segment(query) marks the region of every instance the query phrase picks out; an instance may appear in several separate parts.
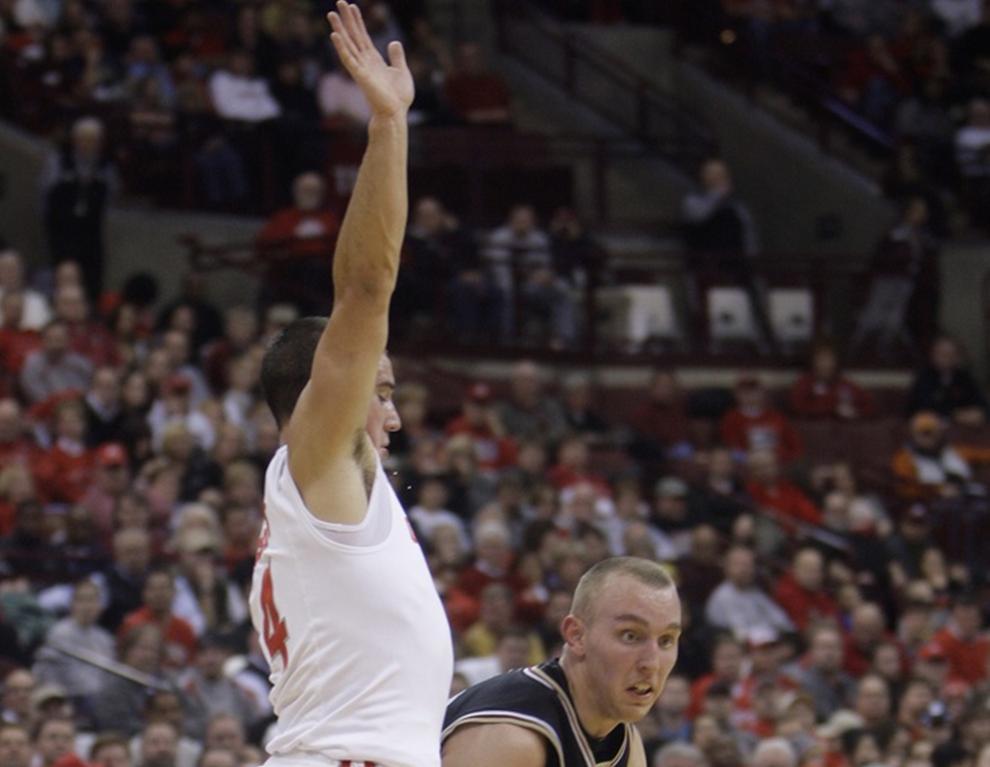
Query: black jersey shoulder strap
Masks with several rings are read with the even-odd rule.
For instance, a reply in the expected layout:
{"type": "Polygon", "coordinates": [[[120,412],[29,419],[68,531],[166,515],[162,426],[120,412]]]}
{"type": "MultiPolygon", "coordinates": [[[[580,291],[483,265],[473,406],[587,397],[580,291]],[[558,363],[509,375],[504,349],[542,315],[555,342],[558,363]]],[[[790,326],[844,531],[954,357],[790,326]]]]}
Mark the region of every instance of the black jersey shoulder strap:
{"type": "MultiPolygon", "coordinates": [[[[555,692],[568,720],[574,739],[578,746],[587,767],[600,767],[596,762],[593,750],[587,739],[569,694],[561,685],[541,668],[535,666],[525,669],[523,673],[551,689],[555,692]]],[[[623,738],[622,743],[615,756],[611,761],[604,763],[605,767],[616,767],[624,762],[629,750],[630,738],[630,725],[623,723],[623,738]]]]}

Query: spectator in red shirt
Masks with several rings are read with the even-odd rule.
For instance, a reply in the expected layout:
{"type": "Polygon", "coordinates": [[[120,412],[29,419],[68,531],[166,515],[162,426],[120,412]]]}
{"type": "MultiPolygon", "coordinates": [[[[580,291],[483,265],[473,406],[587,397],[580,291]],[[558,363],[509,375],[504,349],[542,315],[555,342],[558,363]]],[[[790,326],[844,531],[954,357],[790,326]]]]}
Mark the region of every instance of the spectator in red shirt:
{"type": "Polygon", "coordinates": [[[839,611],[837,603],[825,590],[825,576],[824,559],[818,550],[810,547],[806,547],[797,551],[792,560],[792,567],[778,579],[774,596],[775,600],[787,613],[799,631],[803,632],[807,627],[825,619],[837,618],[839,611]]]}
{"type": "Polygon", "coordinates": [[[472,385],[468,391],[462,407],[462,413],[447,424],[445,431],[448,436],[465,434],[471,437],[474,447],[478,468],[484,471],[493,471],[509,467],[515,464],[517,455],[517,447],[515,441],[506,436],[497,412],[493,405],[492,391],[487,384],[479,382],[472,385]]]}
{"type": "Polygon", "coordinates": [[[80,502],[89,512],[100,539],[108,541],[112,538],[114,523],[114,513],[120,503],[121,499],[130,489],[131,478],[128,469],[128,457],[125,449],[120,443],[106,443],[95,450],[92,481],[80,502]]]}
{"type": "Polygon", "coordinates": [[[90,307],[83,287],[77,284],[67,283],[57,288],[53,298],[53,307],[56,318],[64,322],[69,334],[69,348],[89,360],[95,367],[103,365],[115,365],[120,362],[116,340],[104,324],[90,320],[90,307]]]}
{"type": "Polygon", "coordinates": [[[318,173],[308,172],[297,177],[293,183],[293,205],[275,212],[257,235],[256,243],[264,261],[268,265],[264,282],[264,303],[268,304],[281,302],[302,303],[303,314],[313,311],[325,312],[328,308],[320,302],[317,306],[315,288],[322,294],[327,283],[332,262],[327,256],[332,253],[339,226],[339,217],[326,203],[326,183],[318,173]]]}
{"type": "Polygon", "coordinates": [[[803,446],[800,436],[782,413],[769,405],[765,389],[757,378],[748,376],[738,380],[735,392],[738,405],[723,416],[720,426],[720,430],[723,443],[734,450],[742,452],[765,448],[773,449],[782,463],[788,463],[802,457],[803,446]]]}
{"type": "Polygon", "coordinates": [[[896,637],[887,630],[884,614],[879,605],[871,602],[865,602],[853,609],[849,632],[845,635],[844,668],[846,672],[857,678],[862,676],[869,671],[874,650],[878,644],[890,642],[897,643],[896,637]]]}
{"type": "Polygon", "coordinates": [[[5,467],[17,464],[27,467],[31,466],[37,452],[37,444],[28,437],[23,421],[21,406],[14,398],[2,398],[0,402],[0,466],[5,467]]]}
{"type": "Polygon", "coordinates": [[[557,455],[557,464],[548,471],[548,479],[556,487],[561,490],[583,484],[588,484],[593,487],[598,495],[607,497],[611,495],[610,487],[601,476],[592,470],[590,464],[590,456],[587,437],[579,434],[567,436],[560,444],[557,455]]]}
{"type": "Polygon", "coordinates": [[[990,638],[984,633],[980,602],[974,597],[965,593],[954,600],[950,620],[946,626],[935,634],[932,640],[943,648],[949,661],[949,672],[951,677],[973,684],[981,682],[987,678],[987,663],[990,658],[990,638]]]}
{"type": "Polygon", "coordinates": [[[55,428],[55,441],[53,446],[38,457],[35,463],[34,475],[38,485],[39,495],[48,502],[63,503],[75,503],[83,497],[92,480],[92,471],[95,464],[95,451],[88,449],[84,443],[86,428],[85,413],[80,400],[73,398],[64,400],[56,405],[54,416],[55,428]]]}
{"type": "Polygon", "coordinates": [[[745,657],[741,643],[731,635],[723,634],[715,641],[711,656],[711,672],[698,678],[691,686],[691,702],[688,715],[693,719],[701,713],[707,692],[713,684],[720,683],[729,687],[735,700],[741,700],[741,681],[743,677],[743,662],[745,657]]]}
{"type": "Polygon", "coordinates": [[[118,632],[118,636],[122,638],[128,636],[133,629],[148,624],[156,625],[162,633],[165,644],[163,665],[168,668],[181,669],[189,665],[196,652],[197,644],[195,633],[189,623],[173,614],[172,605],[175,595],[175,587],[173,575],[167,569],[152,569],[146,577],[142,594],[143,606],[126,616],[118,632]]]}
{"type": "Polygon", "coordinates": [[[644,459],[662,459],[666,456],[690,455],[691,449],[691,427],[685,398],[674,373],[668,370],[655,370],[648,387],[646,400],[633,411],[629,423],[636,435],[637,441],[636,449],[644,459]]]}
{"type": "Polygon", "coordinates": [[[228,371],[230,363],[248,351],[258,338],[259,326],[257,314],[248,306],[236,305],[226,310],[224,317],[224,332],[223,336],[208,343],[201,352],[202,364],[207,380],[214,393],[221,394],[228,388],[228,371]]]}
{"type": "Polygon", "coordinates": [[[488,521],[480,525],[475,532],[475,545],[476,555],[473,563],[461,572],[456,585],[458,589],[475,600],[479,599],[482,591],[491,583],[500,582],[509,584],[517,594],[526,587],[525,581],[514,574],[513,569],[514,558],[509,529],[502,522],[488,521]]]}
{"type": "Polygon", "coordinates": [[[459,47],[456,68],[447,76],[445,88],[447,100],[456,116],[468,124],[501,125],[510,123],[510,96],[508,88],[503,78],[488,68],[480,44],[468,42],[459,47]]]}
{"type": "Polygon", "coordinates": [[[758,449],[750,452],[748,460],[749,478],[746,488],[748,494],[759,507],[770,511],[780,524],[786,529],[792,531],[801,523],[820,525],[822,521],[822,513],[809,498],[794,484],[780,476],[780,469],[777,457],[771,449],[758,449]]]}
{"type": "Polygon", "coordinates": [[[5,292],[0,303],[0,384],[5,378],[9,387],[15,385],[25,360],[30,353],[40,347],[40,334],[35,330],[23,326],[24,308],[24,295],[19,292],[5,292]]]}
{"type": "Polygon", "coordinates": [[[847,420],[873,416],[876,411],[876,404],[872,395],[843,375],[839,369],[837,353],[831,344],[821,344],[814,349],[811,359],[811,370],[800,377],[793,385],[790,391],[791,410],[797,416],[810,419],[834,419],[847,420]]]}

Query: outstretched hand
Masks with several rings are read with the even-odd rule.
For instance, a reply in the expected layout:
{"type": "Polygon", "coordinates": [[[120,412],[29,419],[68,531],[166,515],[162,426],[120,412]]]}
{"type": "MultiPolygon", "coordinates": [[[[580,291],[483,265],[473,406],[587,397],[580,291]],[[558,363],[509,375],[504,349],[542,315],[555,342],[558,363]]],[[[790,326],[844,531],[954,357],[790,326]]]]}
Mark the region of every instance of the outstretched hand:
{"type": "Polygon", "coordinates": [[[331,39],[343,64],[369,101],[373,114],[382,118],[406,113],[415,95],[413,80],[407,65],[402,45],[395,40],[388,45],[388,62],[387,64],[372,43],[365,26],[359,8],[355,5],[340,0],[337,4],[337,10],[329,13],[327,17],[332,28],[331,39]]]}

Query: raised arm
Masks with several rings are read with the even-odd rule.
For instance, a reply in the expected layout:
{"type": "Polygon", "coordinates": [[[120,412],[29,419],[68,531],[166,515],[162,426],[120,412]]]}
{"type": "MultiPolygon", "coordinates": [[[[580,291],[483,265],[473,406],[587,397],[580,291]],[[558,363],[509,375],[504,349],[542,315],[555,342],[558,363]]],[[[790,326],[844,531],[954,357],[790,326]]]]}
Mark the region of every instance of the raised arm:
{"type": "MultiPolygon", "coordinates": [[[[362,434],[375,384],[376,371],[386,345],[388,308],[395,285],[407,214],[407,112],[415,91],[400,42],[390,43],[387,64],[371,43],[357,6],[338,1],[337,10],[327,15],[333,31],[331,37],[340,59],[372,105],[368,145],[360,167],[354,191],[338,237],[333,267],[334,309],[315,353],[309,383],[301,394],[287,429],[291,472],[313,514],[323,517],[319,504],[311,503],[310,494],[326,497],[318,488],[334,484],[337,493],[350,495],[351,471],[355,449],[362,434]],[[349,464],[342,477],[337,470],[345,460],[349,464]]],[[[330,521],[357,522],[364,516],[364,502],[357,511],[330,521]]],[[[354,506],[345,500],[334,508],[354,506]]]]}

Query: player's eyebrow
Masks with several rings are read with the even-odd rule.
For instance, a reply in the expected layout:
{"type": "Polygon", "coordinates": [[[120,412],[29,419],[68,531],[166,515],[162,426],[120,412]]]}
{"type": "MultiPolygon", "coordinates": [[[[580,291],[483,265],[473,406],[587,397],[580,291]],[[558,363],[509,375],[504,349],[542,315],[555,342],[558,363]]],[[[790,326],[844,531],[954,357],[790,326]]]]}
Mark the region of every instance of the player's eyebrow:
{"type": "MultiPolygon", "coordinates": [[[[649,626],[649,622],[641,616],[634,614],[621,614],[613,618],[613,621],[617,623],[635,623],[644,626],[649,626]]],[[[663,631],[681,631],[682,627],[680,623],[671,621],[663,631]]]]}

